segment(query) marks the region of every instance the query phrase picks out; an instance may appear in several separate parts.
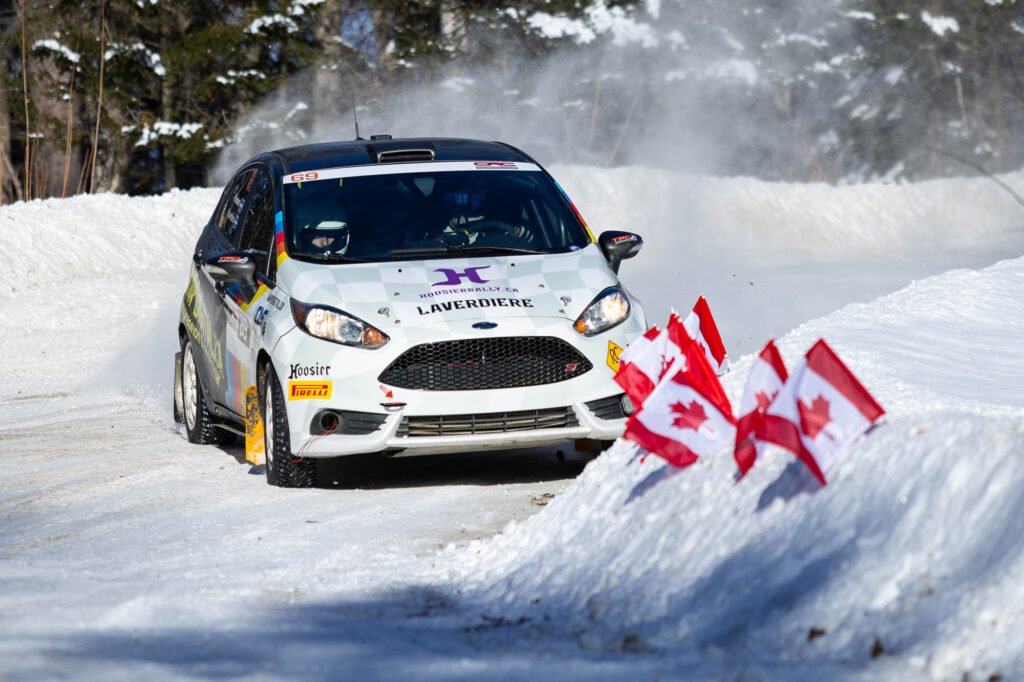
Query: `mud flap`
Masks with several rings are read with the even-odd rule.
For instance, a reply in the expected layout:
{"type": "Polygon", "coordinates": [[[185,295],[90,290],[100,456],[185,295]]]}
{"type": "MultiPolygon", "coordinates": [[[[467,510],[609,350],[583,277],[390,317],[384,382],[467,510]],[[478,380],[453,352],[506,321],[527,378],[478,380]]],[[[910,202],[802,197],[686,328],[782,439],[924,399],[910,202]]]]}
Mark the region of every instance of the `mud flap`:
{"type": "Polygon", "coordinates": [[[259,403],[258,388],[254,385],[246,388],[245,401],[245,457],[247,461],[255,465],[261,465],[265,464],[264,426],[262,420],[259,403]]]}
{"type": "Polygon", "coordinates": [[[183,353],[179,351],[174,356],[173,400],[173,418],[176,423],[180,423],[184,422],[184,414],[182,402],[182,371],[183,353]]]}

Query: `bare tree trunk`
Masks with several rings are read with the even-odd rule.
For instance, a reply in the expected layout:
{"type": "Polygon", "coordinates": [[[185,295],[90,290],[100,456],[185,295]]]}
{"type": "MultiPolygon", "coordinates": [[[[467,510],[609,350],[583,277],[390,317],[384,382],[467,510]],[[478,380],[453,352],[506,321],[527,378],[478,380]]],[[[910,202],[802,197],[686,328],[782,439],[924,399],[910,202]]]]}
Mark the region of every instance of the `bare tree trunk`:
{"type": "MultiPolygon", "coordinates": [[[[71,161],[73,130],[73,109],[75,78],[77,70],[73,68],[72,71],[69,85],[67,107],[65,152],[61,196],[63,198],[67,196],[67,192],[71,166],[71,161]]],[[[75,48],[77,53],[80,47],[80,39],[75,48]]]]}
{"type": "Polygon", "coordinates": [[[124,191],[124,172],[130,155],[130,151],[123,141],[123,135],[109,140],[105,146],[105,153],[103,158],[97,161],[97,166],[95,170],[96,186],[96,191],[117,193],[124,191]]]}
{"type": "Polygon", "coordinates": [[[37,153],[36,158],[33,163],[33,170],[36,176],[33,181],[33,185],[37,198],[44,198],[48,196],[49,185],[48,181],[49,177],[49,169],[48,157],[52,157],[52,155],[40,154],[41,146],[37,146],[37,153]]]}
{"type": "MultiPolygon", "coordinates": [[[[173,3],[167,5],[163,13],[165,18],[161,23],[159,49],[161,54],[167,54],[168,44],[172,36],[184,33],[188,26],[188,19],[184,15],[188,10],[175,8],[173,3]]],[[[175,121],[176,83],[172,77],[172,71],[165,70],[160,82],[160,114],[162,121],[175,121]]],[[[176,166],[173,153],[170,153],[168,144],[161,144],[161,158],[164,187],[164,192],[177,187],[176,166]]]]}
{"type": "Polygon", "coordinates": [[[101,0],[100,13],[101,34],[100,35],[100,57],[99,80],[95,129],[91,154],[89,192],[92,193],[94,188],[96,164],[103,100],[105,53],[105,0],[101,0]]]}
{"type": "Polygon", "coordinates": [[[11,197],[22,201],[24,197],[21,183],[11,161],[10,142],[11,137],[10,120],[8,105],[8,94],[5,88],[0,87],[0,204],[7,199],[7,182],[12,186],[11,197]]]}
{"type": "Polygon", "coordinates": [[[1009,121],[1004,93],[1004,83],[999,62],[999,55],[997,49],[992,49],[987,56],[988,63],[991,101],[990,107],[995,119],[992,124],[993,131],[991,137],[995,148],[1001,151],[999,155],[998,164],[995,170],[1005,172],[1014,167],[1010,160],[1014,155],[1010,133],[1009,121]]]}
{"type": "Polygon", "coordinates": [[[76,188],[75,194],[81,194],[85,192],[87,181],[90,176],[92,165],[92,159],[91,154],[87,154],[80,173],[76,188]]]}
{"type": "MultiPolygon", "coordinates": [[[[168,121],[172,120],[173,114],[173,88],[169,76],[165,74],[161,87],[161,116],[163,120],[168,121]]],[[[169,155],[167,145],[162,145],[161,150],[165,190],[169,190],[177,186],[175,161],[170,153],[169,155]]]]}
{"type": "Polygon", "coordinates": [[[29,95],[27,75],[28,65],[26,43],[26,11],[25,0],[19,0],[21,35],[21,68],[23,84],[23,95],[25,119],[25,148],[24,155],[25,195],[30,201],[32,197],[31,148],[31,130],[29,110],[29,95]]]}

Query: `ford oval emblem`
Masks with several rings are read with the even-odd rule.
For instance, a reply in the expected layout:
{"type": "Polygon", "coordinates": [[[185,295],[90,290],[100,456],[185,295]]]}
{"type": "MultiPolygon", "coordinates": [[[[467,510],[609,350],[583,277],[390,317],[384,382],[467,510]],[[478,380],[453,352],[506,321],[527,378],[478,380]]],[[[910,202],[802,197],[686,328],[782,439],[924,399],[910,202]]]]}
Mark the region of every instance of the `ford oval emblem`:
{"type": "Polygon", "coordinates": [[[486,330],[493,329],[497,327],[497,323],[491,322],[483,321],[472,324],[472,328],[486,330]]]}

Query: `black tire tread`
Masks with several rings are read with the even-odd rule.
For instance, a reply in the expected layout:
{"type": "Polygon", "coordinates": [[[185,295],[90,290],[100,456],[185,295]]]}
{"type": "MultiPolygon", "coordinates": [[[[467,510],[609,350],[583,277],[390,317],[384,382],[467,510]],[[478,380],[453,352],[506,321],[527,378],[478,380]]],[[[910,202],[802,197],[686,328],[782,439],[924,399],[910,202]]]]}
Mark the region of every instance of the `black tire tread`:
{"type": "Polygon", "coordinates": [[[274,421],[273,426],[273,466],[270,465],[270,459],[267,460],[266,471],[268,484],[285,488],[311,488],[315,483],[316,461],[309,458],[294,459],[290,451],[290,442],[285,403],[282,390],[272,367],[266,366],[263,371],[261,398],[261,410],[266,400],[265,392],[269,388],[273,402],[274,421]]]}

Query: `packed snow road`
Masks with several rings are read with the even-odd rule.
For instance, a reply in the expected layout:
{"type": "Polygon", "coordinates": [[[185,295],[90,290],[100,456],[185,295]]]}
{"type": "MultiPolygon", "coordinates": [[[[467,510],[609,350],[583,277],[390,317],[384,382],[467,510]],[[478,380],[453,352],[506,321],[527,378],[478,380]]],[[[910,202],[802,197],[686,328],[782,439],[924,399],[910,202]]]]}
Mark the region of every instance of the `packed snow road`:
{"type": "MultiPolygon", "coordinates": [[[[4,301],[4,319],[19,321],[18,333],[6,332],[1,374],[7,378],[0,397],[0,448],[14,464],[0,474],[0,596],[0,678],[50,678],[75,670],[74,677],[138,676],[139,668],[124,669],[124,646],[111,643],[126,632],[233,628],[240,613],[340,595],[367,596],[383,584],[392,584],[442,547],[492,535],[513,519],[523,518],[543,505],[582,469],[583,458],[567,450],[565,463],[551,450],[489,453],[368,464],[354,483],[360,490],[309,490],[300,495],[284,495],[267,485],[263,474],[245,463],[242,447],[219,448],[190,446],[168,420],[167,386],[157,383],[169,369],[159,334],[168,329],[165,318],[181,288],[176,278],[89,278],[73,283],[77,299],[54,317],[53,303],[62,297],[59,289],[41,286],[4,301]]],[[[184,676],[193,675],[192,660],[206,656],[187,650],[179,652],[184,676]]],[[[168,655],[161,644],[141,656],[168,655]]]]}
{"type": "MultiPolygon", "coordinates": [[[[190,446],[170,421],[170,380],[176,316],[191,244],[219,195],[214,189],[142,199],[102,195],[0,208],[0,243],[10,260],[0,279],[3,350],[0,360],[0,450],[6,461],[0,480],[0,679],[187,679],[231,676],[249,679],[515,678],[542,673],[555,678],[608,679],[686,670],[690,654],[640,656],[648,645],[628,638],[609,648],[599,632],[587,632],[585,614],[574,614],[570,631],[525,622],[500,599],[486,609],[459,610],[456,551],[533,514],[570,484],[587,459],[570,453],[563,463],[553,450],[375,462],[350,488],[289,491],[272,489],[242,461],[241,449],[190,446]]],[[[651,318],[662,319],[670,305],[685,309],[700,290],[708,294],[733,355],[756,350],[765,339],[845,304],[899,288],[914,277],[1024,254],[1024,212],[986,180],[840,188],[672,177],[662,172],[572,169],[554,170],[595,228],[627,227],[644,235],[649,249],[623,268],[624,283],[646,300],[651,318]]],[[[557,545],[531,556],[539,576],[558,564],[557,545]]],[[[463,582],[476,594],[489,594],[485,564],[463,582]]],[[[521,596],[511,588],[494,589],[505,600],[521,596]]],[[[515,566],[518,575],[530,575],[532,566],[515,566]]],[[[603,628],[597,603],[592,622],[603,628]]]]}

